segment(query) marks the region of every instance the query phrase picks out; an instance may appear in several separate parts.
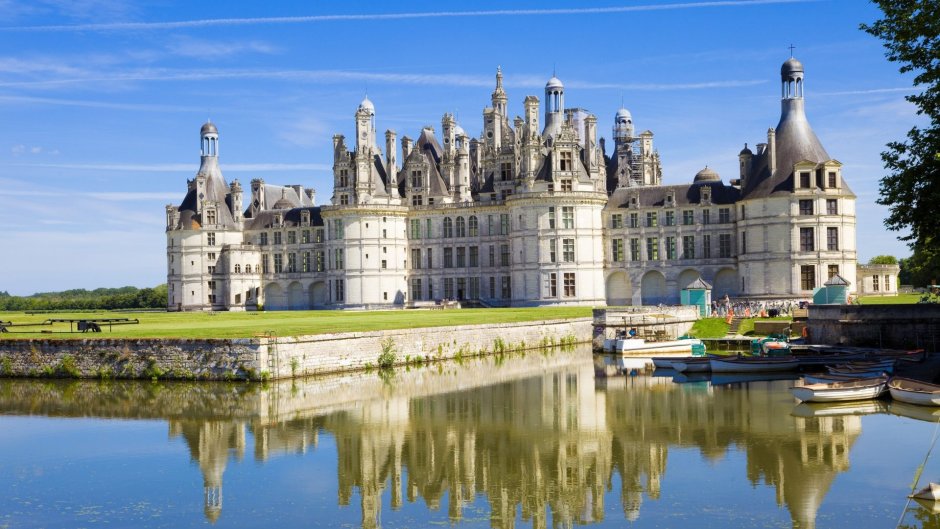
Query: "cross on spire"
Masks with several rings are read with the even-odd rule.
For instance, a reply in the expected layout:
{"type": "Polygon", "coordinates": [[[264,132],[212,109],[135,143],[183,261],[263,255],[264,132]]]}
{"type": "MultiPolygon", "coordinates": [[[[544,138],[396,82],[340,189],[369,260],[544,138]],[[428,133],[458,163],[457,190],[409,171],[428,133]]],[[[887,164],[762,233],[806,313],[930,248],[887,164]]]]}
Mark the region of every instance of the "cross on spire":
{"type": "Polygon", "coordinates": [[[791,55],[791,59],[793,56],[793,51],[795,47],[795,46],[792,45],[792,42],[791,45],[787,48],[789,48],[791,55]]]}

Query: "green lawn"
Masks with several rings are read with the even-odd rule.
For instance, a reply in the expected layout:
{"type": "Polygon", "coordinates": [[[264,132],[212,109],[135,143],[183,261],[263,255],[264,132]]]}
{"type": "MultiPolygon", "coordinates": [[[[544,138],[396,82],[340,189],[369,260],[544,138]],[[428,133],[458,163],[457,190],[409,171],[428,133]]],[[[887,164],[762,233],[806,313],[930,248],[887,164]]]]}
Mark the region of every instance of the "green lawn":
{"type": "Polygon", "coordinates": [[[914,304],[921,300],[922,294],[916,293],[910,294],[899,294],[896,296],[863,296],[858,298],[861,304],[866,305],[906,304],[914,304]]]}
{"type": "Polygon", "coordinates": [[[722,338],[726,336],[729,326],[723,318],[704,318],[696,321],[689,333],[692,336],[699,338],[722,338]]]}
{"type": "MultiPolygon", "coordinates": [[[[106,312],[73,314],[63,313],[30,315],[20,312],[0,312],[0,321],[11,321],[15,323],[38,323],[50,318],[138,318],[141,324],[116,326],[109,332],[105,326],[102,333],[40,333],[38,328],[22,328],[37,331],[28,333],[0,333],[0,339],[40,337],[47,338],[242,338],[270,332],[277,336],[309,335],[336,332],[359,332],[380,330],[494,323],[504,323],[573,318],[592,317],[591,307],[540,307],[533,308],[374,311],[368,312],[338,311],[297,311],[190,313],[173,312],[123,313],[106,312]]],[[[68,329],[67,325],[58,324],[51,329],[68,329]]]]}

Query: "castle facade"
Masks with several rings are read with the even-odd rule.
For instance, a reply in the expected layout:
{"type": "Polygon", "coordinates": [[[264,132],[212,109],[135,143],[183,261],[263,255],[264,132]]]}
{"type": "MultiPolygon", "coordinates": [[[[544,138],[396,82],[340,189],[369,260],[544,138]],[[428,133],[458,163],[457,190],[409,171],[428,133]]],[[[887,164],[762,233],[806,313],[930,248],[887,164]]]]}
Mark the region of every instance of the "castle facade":
{"type": "Polygon", "coordinates": [[[374,104],[366,97],[355,112],[355,138],[334,135],[333,192],[328,205],[316,206],[314,190],[251,180],[247,207],[240,182],[225,183],[219,162],[219,132],[210,122],[201,128],[201,165],[180,206],[166,206],[168,310],[234,310],[336,308],[402,308],[455,300],[487,306],[587,305],[597,306],[678,303],[681,290],[700,278],[713,286],[713,297],[806,298],[836,273],[854,286],[856,270],[855,196],[842,178],[842,164],[829,156],[804,116],[803,65],[791,57],[781,67],[781,117],[777,126],[767,131],[766,140],[739,153],[739,175],[726,182],[707,166],[687,184],[665,185],[652,131],[636,132],[631,114],[623,107],[616,112],[609,146],[598,134],[597,118],[582,108],[566,108],[564,83],[553,76],[545,86],[544,101],[529,95],[523,100],[523,115],[511,119],[501,73],[498,69],[490,106],[483,111],[483,135],[472,139],[449,113],[442,117],[440,135],[425,126],[414,139],[386,129],[380,146],[374,104]]]}

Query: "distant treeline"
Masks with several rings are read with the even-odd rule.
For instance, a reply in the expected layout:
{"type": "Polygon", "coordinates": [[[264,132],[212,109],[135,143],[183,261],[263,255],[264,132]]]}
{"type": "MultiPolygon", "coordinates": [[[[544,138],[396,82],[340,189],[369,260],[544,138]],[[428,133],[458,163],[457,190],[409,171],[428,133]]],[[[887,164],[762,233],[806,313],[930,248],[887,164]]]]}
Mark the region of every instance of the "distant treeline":
{"type": "Polygon", "coordinates": [[[97,310],[155,308],[165,308],[167,304],[167,286],[163,284],[152,288],[139,289],[131,286],[116,288],[100,288],[92,290],[75,289],[58,292],[37,293],[29,296],[13,296],[5,291],[0,291],[0,310],[7,311],[54,310],[97,310]]]}

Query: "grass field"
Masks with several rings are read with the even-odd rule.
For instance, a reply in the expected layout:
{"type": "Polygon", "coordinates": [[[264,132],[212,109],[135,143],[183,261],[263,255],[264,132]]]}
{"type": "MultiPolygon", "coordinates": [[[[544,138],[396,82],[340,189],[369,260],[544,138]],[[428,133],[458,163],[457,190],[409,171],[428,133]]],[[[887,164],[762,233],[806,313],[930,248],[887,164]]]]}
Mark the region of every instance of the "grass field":
{"type": "Polygon", "coordinates": [[[63,313],[30,315],[20,312],[0,312],[0,321],[11,321],[15,323],[38,323],[50,318],[138,318],[141,324],[115,326],[110,333],[106,326],[101,333],[39,333],[40,329],[69,330],[67,325],[58,324],[54,327],[34,327],[21,329],[37,331],[28,333],[12,332],[0,334],[0,339],[36,338],[246,338],[269,332],[277,336],[291,336],[321,334],[336,332],[352,332],[495,323],[507,323],[559,319],[592,317],[591,307],[540,307],[535,308],[477,309],[444,310],[436,311],[412,310],[356,312],[350,311],[298,311],[191,313],[164,312],[120,313],[109,312],[73,314],[63,313]]]}
{"type": "Polygon", "coordinates": [[[914,304],[921,300],[922,294],[916,293],[911,294],[899,294],[896,296],[863,296],[859,298],[860,303],[864,305],[875,305],[898,304],[914,304]]]}
{"type": "MultiPolygon", "coordinates": [[[[726,336],[729,326],[723,318],[704,318],[695,322],[690,332],[691,335],[697,338],[722,338],[726,336]]],[[[792,318],[786,317],[780,317],[776,318],[749,318],[741,320],[738,330],[738,335],[745,335],[749,336],[753,335],[755,321],[770,321],[779,320],[788,321],[792,318]]]]}

